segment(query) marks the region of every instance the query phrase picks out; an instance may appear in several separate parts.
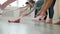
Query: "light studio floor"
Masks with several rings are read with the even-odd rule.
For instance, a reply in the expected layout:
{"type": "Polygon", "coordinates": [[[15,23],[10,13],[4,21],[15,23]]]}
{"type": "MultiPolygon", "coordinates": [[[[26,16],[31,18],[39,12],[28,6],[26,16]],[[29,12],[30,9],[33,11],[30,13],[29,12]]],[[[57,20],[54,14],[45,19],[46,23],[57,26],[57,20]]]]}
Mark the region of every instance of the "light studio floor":
{"type": "Polygon", "coordinates": [[[48,24],[47,24],[35,22],[29,19],[25,19],[20,22],[22,23],[9,23],[5,21],[0,21],[0,34],[60,34],[60,26],[58,25],[54,25],[50,24],[52,25],[48,24]]]}

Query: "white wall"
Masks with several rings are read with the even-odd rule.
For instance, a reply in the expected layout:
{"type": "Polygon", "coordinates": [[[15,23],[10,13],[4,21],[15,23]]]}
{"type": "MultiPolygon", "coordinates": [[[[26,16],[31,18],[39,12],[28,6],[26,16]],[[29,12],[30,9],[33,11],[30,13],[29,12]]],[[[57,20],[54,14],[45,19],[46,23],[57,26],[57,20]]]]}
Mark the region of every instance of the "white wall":
{"type": "Polygon", "coordinates": [[[59,18],[60,14],[60,0],[56,0],[55,9],[54,7],[55,11],[55,17],[58,18],[59,18]]]}

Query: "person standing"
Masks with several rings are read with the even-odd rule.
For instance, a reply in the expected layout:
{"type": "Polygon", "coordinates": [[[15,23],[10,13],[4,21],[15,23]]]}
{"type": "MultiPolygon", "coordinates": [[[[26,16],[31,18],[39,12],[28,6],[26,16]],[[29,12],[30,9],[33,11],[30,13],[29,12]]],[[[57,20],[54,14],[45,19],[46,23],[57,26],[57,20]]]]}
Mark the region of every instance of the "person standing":
{"type": "Polygon", "coordinates": [[[45,23],[52,24],[54,13],[54,6],[56,2],[56,0],[53,0],[53,1],[49,9],[48,8],[49,12],[49,18],[47,22],[45,23]]]}

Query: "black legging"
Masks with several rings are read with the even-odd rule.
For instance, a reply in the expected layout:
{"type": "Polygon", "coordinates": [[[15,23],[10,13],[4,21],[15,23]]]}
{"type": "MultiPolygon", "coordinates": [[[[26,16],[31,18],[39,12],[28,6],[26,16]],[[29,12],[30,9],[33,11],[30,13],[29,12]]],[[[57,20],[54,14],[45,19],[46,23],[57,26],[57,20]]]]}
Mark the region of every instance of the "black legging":
{"type": "Polygon", "coordinates": [[[56,0],[53,0],[52,4],[48,10],[49,10],[49,18],[51,18],[52,20],[54,13],[54,7],[56,0]]]}

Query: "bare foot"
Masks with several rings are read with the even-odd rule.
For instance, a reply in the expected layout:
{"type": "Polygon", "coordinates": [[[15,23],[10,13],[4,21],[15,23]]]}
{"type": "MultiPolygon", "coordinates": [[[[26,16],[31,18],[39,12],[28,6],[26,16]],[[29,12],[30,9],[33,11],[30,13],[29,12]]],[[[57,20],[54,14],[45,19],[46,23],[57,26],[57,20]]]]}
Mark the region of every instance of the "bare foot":
{"type": "Polygon", "coordinates": [[[20,19],[16,19],[18,20],[8,20],[9,23],[20,23],[20,19]]]}
{"type": "Polygon", "coordinates": [[[40,20],[37,18],[32,18],[33,21],[39,22],[40,20]]]}
{"type": "Polygon", "coordinates": [[[38,17],[31,19],[34,21],[41,22],[41,19],[43,21],[45,16],[36,16],[38,17]]]}
{"type": "Polygon", "coordinates": [[[52,19],[50,19],[45,23],[49,24],[52,24],[52,19]]]}
{"type": "Polygon", "coordinates": [[[59,21],[53,24],[57,25],[60,25],[60,21],[59,21]]]}
{"type": "Polygon", "coordinates": [[[41,20],[41,22],[46,23],[46,20],[41,20]]]}

